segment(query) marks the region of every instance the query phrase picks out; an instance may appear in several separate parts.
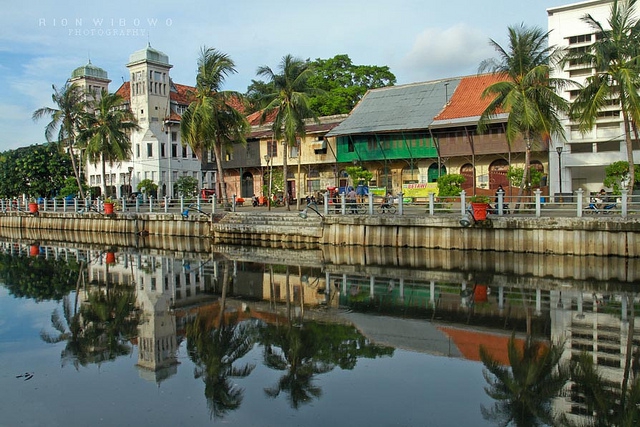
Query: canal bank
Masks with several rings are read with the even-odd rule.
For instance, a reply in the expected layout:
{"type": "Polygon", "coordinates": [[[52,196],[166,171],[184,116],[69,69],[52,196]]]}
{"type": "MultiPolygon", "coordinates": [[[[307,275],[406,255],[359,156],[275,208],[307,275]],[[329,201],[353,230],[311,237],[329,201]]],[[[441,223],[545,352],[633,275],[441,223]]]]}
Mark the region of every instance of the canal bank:
{"type": "Polygon", "coordinates": [[[97,213],[42,213],[36,215],[20,212],[0,213],[0,227],[10,229],[75,231],[132,235],[148,235],[168,237],[211,237],[215,243],[284,247],[317,247],[323,245],[363,247],[384,247],[446,249],[548,254],[640,257],[640,220],[636,218],[624,218],[597,216],[579,218],[559,217],[498,216],[464,226],[460,215],[453,214],[436,216],[422,215],[310,215],[305,218],[294,212],[223,212],[212,217],[202,214],[185,217],[179,214],[117,214],[108,216],[97,213]]]}

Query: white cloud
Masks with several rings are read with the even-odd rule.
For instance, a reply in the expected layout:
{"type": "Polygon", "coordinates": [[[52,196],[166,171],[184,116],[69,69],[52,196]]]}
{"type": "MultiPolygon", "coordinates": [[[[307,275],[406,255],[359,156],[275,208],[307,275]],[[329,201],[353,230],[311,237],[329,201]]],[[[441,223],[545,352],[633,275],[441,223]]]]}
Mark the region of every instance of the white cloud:
{"type": "Polygon", "coordinates": [[[413,77],[412,81],[424,81],[439,78],[473,74],[477,71],[479,63],[483,60],[493,56],[493,50],[489,45],[489,36],[477,29],[463,24],[458,24],[447,29],[429,28],[425,30],[417,36],[410,51],[405,55],[400,64],[401,72],[413,77]]]}

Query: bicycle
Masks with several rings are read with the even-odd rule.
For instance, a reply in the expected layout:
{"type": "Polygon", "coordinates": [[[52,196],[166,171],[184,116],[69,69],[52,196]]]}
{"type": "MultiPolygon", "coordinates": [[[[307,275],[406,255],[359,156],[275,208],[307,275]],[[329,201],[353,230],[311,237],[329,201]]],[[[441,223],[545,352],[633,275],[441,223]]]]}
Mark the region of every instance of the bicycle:
{"type": "Polygon", "coordinates": [[[392,204],[382,204],[377,207],[377,212],[380,214],[384,214],[388,213],[391,214],[395,214],[397,210],[396,206],[392,204]]]}

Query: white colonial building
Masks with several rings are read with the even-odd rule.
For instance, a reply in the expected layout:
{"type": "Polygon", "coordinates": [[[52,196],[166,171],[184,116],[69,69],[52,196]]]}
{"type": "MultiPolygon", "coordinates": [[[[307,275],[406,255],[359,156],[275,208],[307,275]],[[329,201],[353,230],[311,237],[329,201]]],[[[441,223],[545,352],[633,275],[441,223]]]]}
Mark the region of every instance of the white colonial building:
{"type": "MultiPolygon", "coordinates": [[[[550,170],[560,171],[551,177],[552,192],[574,192],[580,188],[590,192],[599,191],[603,186],[606,166],[616,161],[627,160],[624,132],[620,108],[615,102],[602,111],[596,122],[596,127],[584,135],[578,130],[578,126],[565,118],[566,142],[556,137],[553,142],[554,148],[550,147],[550,170]]],[[[586,48],[595,42],[595,30],[581,19],[588,14],[607,27],[613,0],[591,0],[547,9],[548,16],[549,44],[570,50],[586,48]]],[[[594,73],[594,69],[583,64],[569,63],[562,69],[557,68],[552,76],[573,80],[581,84],[594,73]]],[[[570,101],[578,94],[578,87],[567,87],[561,95],[570,101]]],[[[637,164],[640,159],[640,145],[635,141],[634,146],[634,160],[637,164]]]]}
{"type": "MultiPolygon", "coordinates": [[[[211,188],[215,179],[215,172],[208,161],[209,153],[205,153],[205,160],[199,160],[189,147],[182,145],[179,127],[180,117],[189,105],[188,97],[192,87],[174,83],[169,76],[172,67],[166,54],[154,49],[150,45],[130,55],[127,65],[130,75],[130,81],[123,83],[117,91],[126,101],[136,118],[140,129],[131,135],[132,159],[107,167],[105,180],[109,196],[125,197],[137,190],[138,183],[148,178],[158,185],[157,196],[179,197],[173,186],[180,176],[189,176],[196,178],[200,187],[211,188]]],[[[86,91],[96,93],[103,89],[108,90],[109,80],[105,71],[90,64],[75,70],[70,81],[75,82],[86,91]]],[[[87,164],[85,170],[88,184],[98,190],[102,184],[101,165],[87,164]]]]}

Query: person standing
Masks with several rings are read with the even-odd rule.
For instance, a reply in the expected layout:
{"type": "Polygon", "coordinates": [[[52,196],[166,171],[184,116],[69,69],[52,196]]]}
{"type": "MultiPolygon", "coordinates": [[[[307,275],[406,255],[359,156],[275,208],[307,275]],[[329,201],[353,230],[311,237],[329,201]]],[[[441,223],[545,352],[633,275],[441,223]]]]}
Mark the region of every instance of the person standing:
{"type": "Polygon", "coordinates": [[[354,188],[349,186],[349,190],[346,195],[346,201],[351,213],[353,214],[357,213],[357,194],[354,188]]]}

